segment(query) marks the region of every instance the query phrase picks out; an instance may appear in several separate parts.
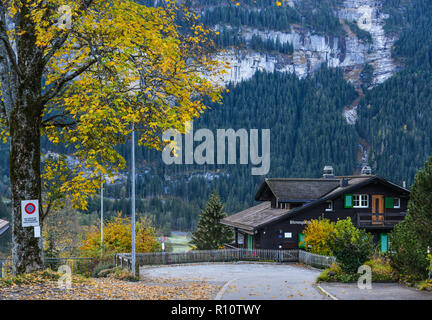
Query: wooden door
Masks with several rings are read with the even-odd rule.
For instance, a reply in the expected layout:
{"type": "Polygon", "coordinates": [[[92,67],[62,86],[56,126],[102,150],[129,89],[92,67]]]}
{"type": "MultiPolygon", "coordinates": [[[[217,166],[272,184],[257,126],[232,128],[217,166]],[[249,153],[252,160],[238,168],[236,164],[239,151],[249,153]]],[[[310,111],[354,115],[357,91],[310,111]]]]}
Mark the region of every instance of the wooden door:
{"type": "Polygon", "coordinates": [[[384,220],[384,196],[382,195],[372,195],[372,200],[371,198],[372,204],[372,224],[382,224],[384,220]]]}

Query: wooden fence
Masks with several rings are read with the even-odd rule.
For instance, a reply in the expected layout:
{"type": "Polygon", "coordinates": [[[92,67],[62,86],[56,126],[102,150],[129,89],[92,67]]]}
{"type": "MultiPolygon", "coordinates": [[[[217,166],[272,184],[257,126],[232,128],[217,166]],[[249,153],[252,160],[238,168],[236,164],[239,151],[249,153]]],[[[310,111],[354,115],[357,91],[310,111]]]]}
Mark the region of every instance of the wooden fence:
{"type": "Polygon", "coordinates": [[[299,250],[299,262],[316,267],[321,268],[326,268],[336,261],[335,257],[326,256],[315,254],[310,253],[302,250],[299,250]]]}
{"type": "MultiPolygon", "coordinates": [[[[298,261],[298,250],[275,250],[257,249],[253,250],[247,249],[223,249],[219,250],[195,250],[187,252],[177,253],[164,253],[160,252],[156,253],[136,253],[136,262],[138,266],[151,265],[182,264],[187,263],[212,262],[252,261],[286,262],[293,262],[298,261]]],[[[131,269],[131,254],[127,253],[117,254],[115,255],[116,265],[131,269]]]]}
{"type": "MultiPolygon", "coordinates": [[[[313,254],[300,250],[279,250],[257,249],[224,249],[220,250],[197,250],[180,253],[136,253],[136,271],[140,266],[151,265],[161,265],[208,262],[223,262],[246,261],[289,262],[300,262],[321,268],[330,266],[334,261],[334,257],[327,257],[313,254]]],[[[127,253],[115,254],[115,259],[116,265],[131,270],[132,265],[131,258],[131,254],[127,253]]]]}

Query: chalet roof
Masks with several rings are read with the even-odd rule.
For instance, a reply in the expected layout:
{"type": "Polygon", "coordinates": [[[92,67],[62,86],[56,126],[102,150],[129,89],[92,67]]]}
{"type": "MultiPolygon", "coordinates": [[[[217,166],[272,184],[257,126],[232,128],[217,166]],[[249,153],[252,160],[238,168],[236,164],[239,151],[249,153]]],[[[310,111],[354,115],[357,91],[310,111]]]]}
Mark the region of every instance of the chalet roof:
{"type": "Polygon", "coordinates": [[[281,209],[271,208],[271,204],[270,200],[256,206],[252,207],[230,216],[225,218],[220,221],[223,224],[239,228],[245,230],[249,231],[253,231],[257,227],[263,224],[265,224],[274,220],[282,215],[286,214],[290,210],[286,209],[281,209]]]}
{"type": "Polygon", "coordinates": [[[9,222],[4,220],[0,219],[0,235],[4,233],[9,227],[9,222]]]}
{"type": "Polygon", "coordinates": [[[257,193],[255,197],[255,201],[267,201],[271,200],[271,193],[280,201],[295,201],[306,202],[318,199],[322,196],[338,187],[340,183],[340,179],[312,179],[290,178],[269,178],[264,181],[257,193]]]}
{"type": "Polygon", "coordinates": [[[255,198],[258,201],[266,201],[261,204],[242,211],[221,220],[221,223],[248,231],[252,231],[271,222],[275,222],[282,219],[293,216],[303,211],[318,205],[328,200],[332,200],[340,195],[354,190],[375,181],[382,183],[393,189],[409,194],[409,190],[401,187],[378,176],[370,175],[368,176],[339,176],[332,179],[266,179],[261,186],[255,198]],[[281,200],[305,202],[302,206],[291,209],[283,209],[271,208],[269,193],[270,191],[281,200]],[[343,187],[341,183],[342,178],[346,180],[347,184],[343,187]],[[283,190],[284,186],[288,191],[283,190]],[[298,190],[295,188],[299,186],[298,190]]]}

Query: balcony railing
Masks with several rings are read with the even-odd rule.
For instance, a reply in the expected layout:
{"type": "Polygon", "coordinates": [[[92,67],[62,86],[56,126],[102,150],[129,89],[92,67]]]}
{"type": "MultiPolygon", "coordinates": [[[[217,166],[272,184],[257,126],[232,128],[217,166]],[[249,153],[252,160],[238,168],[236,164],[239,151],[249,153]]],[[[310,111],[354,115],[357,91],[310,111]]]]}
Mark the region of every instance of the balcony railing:
{"type": "Polygon", "coordinates": [[[364,228],[391,228],[402,221],[407,213],[405,212],[395,212],[397,213],[391,212],[393,213],[357,213],[357,227],[364,228]]]}

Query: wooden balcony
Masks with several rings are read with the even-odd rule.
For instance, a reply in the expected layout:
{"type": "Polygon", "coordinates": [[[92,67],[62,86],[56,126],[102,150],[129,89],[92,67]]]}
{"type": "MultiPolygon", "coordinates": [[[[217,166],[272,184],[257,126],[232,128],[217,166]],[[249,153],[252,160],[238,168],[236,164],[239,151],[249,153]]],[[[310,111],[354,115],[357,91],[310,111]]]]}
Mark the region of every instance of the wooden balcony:
{"type": "Polygon", "coordinates": [[[392,212],[392,213],[356,213],[357,223],[357,227],[360,228],[372,229],[377,228],[377,229],[384,228],[390,229],[403,220],[407,212],[395,212],[397,213],[392,212]]]}

